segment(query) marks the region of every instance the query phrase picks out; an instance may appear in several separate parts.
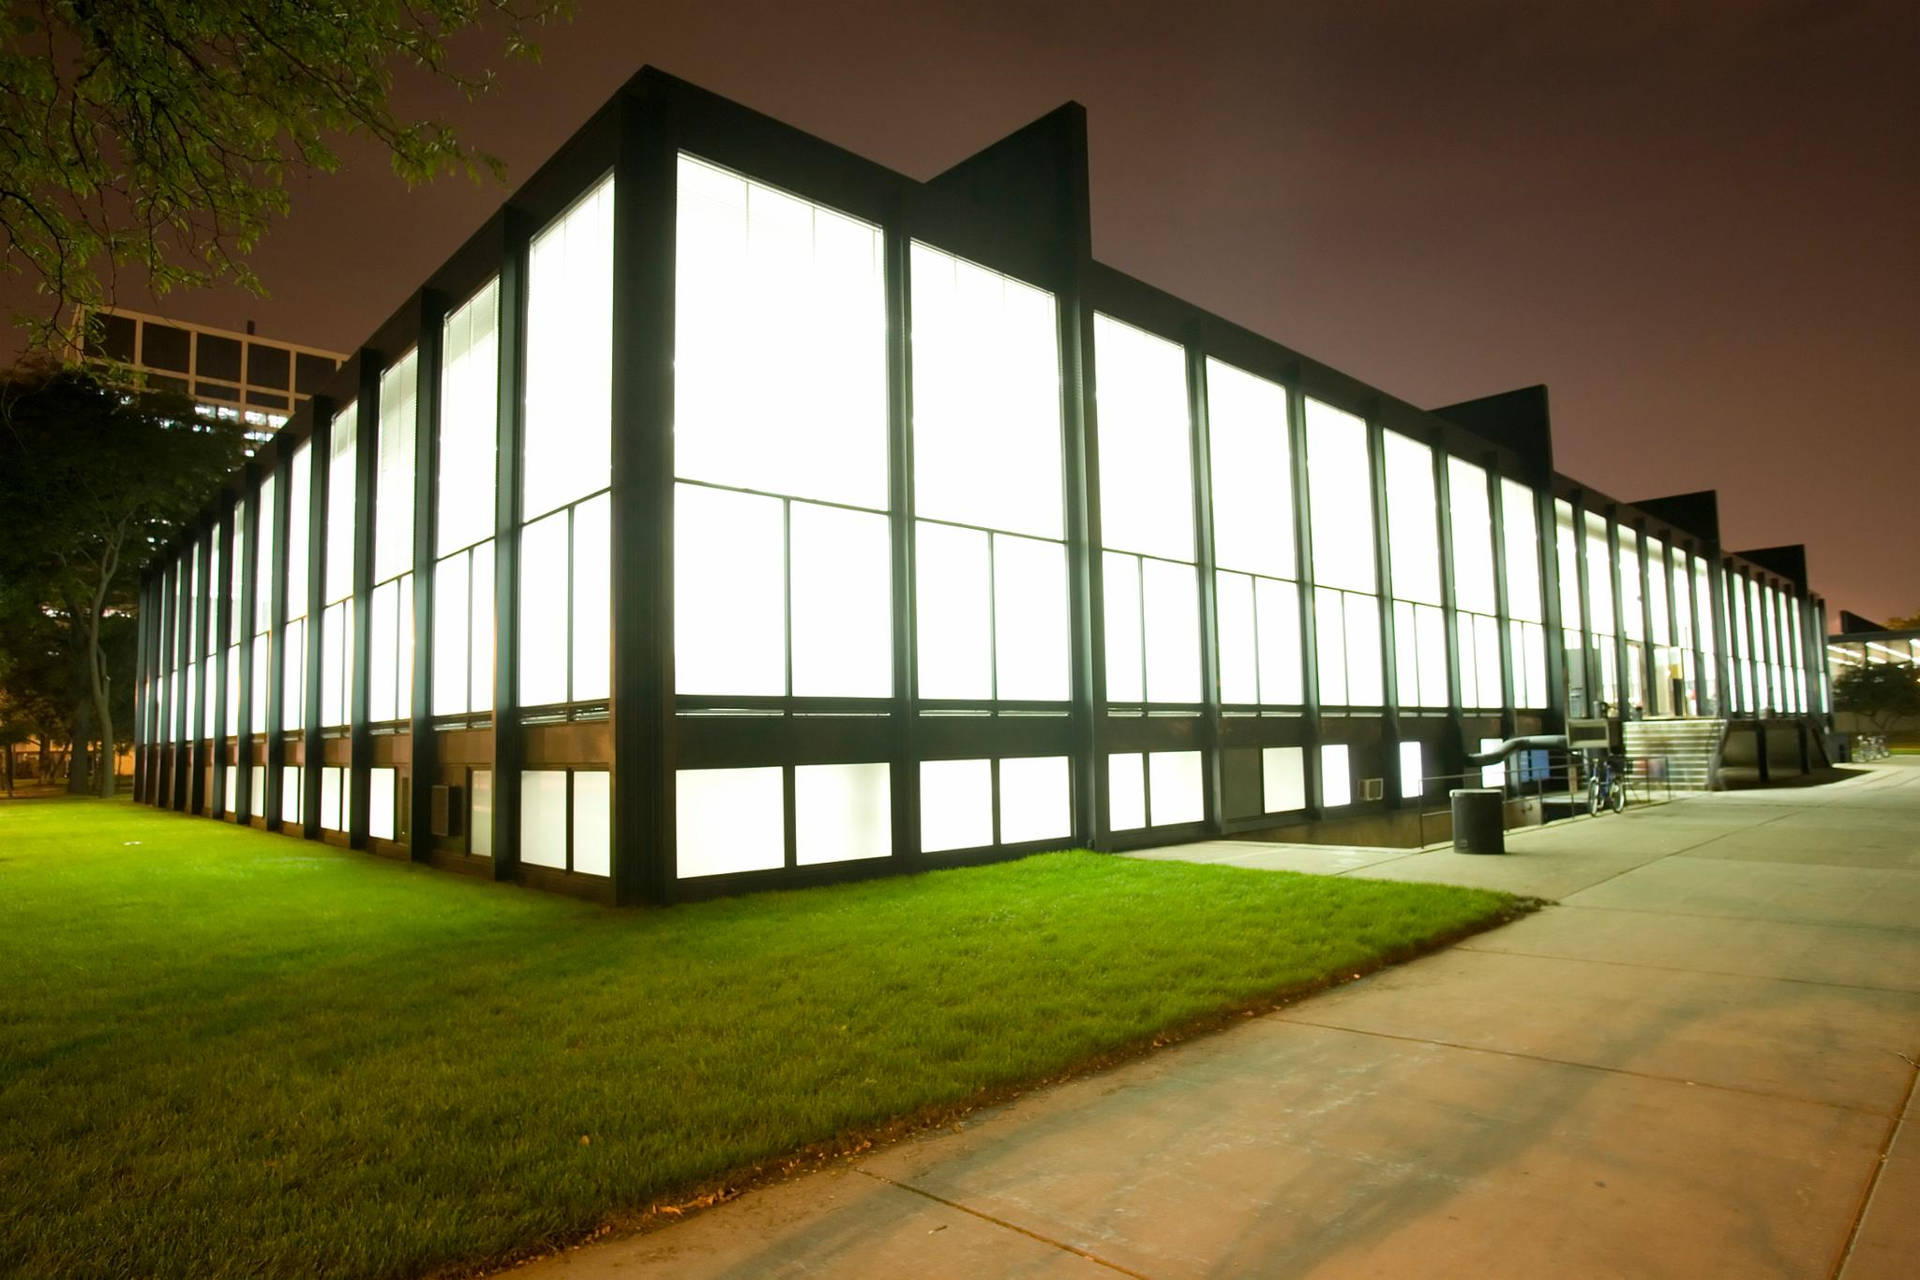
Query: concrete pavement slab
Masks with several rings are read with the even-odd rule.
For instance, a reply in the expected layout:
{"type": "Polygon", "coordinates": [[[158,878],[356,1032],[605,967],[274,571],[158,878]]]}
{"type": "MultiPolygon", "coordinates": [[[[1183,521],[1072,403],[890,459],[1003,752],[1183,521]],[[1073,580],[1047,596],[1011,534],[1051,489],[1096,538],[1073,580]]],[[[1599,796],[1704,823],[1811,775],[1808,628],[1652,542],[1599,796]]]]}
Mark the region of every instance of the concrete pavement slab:
{"type": "Polygon", "coordinates": [[[1562,905],[1459,943],[1460,949],[1580,959],[1655,968],[1687,970],[1920,993],[1920,930],[1865,929],[1732,918],[1691,917],[1679,928],[1671,915],[1562,905]]]}
{"type": "Polygon", "coordinates": [[[1910,1095],[1908,1106],[1882,1165],[1858,1231],[1838,1280],[1911,1280],[1920,1269],[1920,1094],[1910,1095]]]}
{"type": "Polygon", "coordinates": [[[1566,897],[1574,905],[1685,915],[1729,916],[1797,923],[1914,930],[1920,927],[1920,876],[1910,871],[1731,861],[1680,856],[1649,864],[1566,897]]]}
{"type": "Polygon", "coordinates": [[[1415,851],[1407,849],[1373,847],[1230,841],[1210,841],[1195,844],[1155,848],[1131,852],[1127,856],[1147,859],[1227,864],[1273,870],[1287,870],[1312,874],[1333,875],[1403,858],[1415,851]]]}

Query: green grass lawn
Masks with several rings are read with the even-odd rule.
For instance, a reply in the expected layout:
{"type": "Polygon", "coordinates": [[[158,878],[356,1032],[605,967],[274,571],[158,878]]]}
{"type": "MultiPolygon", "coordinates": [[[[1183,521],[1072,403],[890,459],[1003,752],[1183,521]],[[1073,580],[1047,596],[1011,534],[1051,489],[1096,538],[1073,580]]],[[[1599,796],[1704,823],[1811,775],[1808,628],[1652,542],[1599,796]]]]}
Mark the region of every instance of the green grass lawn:
{"type": "Polygon", "coordinates": [[[617,911],[121,803],[39,799],[0,805],[0,1275],[75,1277],[402,1277],[563,1242],[791,1152],[1049,1076],[1286,991],[1346,976],[1516,912],[1516,900],[1490,892],[1058,853],[986,867],[648,911],[617,911]]]}

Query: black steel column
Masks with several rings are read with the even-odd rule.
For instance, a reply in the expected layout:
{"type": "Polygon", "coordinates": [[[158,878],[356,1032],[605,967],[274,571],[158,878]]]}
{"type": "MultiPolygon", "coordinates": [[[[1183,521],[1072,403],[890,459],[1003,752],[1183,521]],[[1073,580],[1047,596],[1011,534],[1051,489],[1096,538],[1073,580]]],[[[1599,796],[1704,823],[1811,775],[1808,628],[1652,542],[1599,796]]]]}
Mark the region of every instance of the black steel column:
{"type": "Polygon", "coordinates": [[[1385,807],[1400,808],[1404,791],[1399,750],[1402,734],[1400,715],[1401,701],[1397,683],[1397,621],[1395,613],[1391,556],[1391,514],[1388,501],[1384,453],[1384,426],[1379,422],[1377,405],[1368,408],[1366,419],[1371,510],[1374,535],[1377,610],[1381,638],[1383,738],[1385,757],[1382,767],[1385,807]]]}
{"type": "Polygon", "coordinates": [[[1616,664],[1616,681],[1611,711],[1614,716],[1625,717],[1631,693],[1624,610],[1623,570],[1621,560],[1617,504],[1610,504],[1605,514],[1607,547],[1610,570],[1609,574],[1614,626],[1613,640],[1616,664]]]}
{"type": "Polygon", "coordinates": [[[917,658],[917,594],[912,415],[913,385],[909,334],[912,291],[910,237],[900,226],[889,226],[885,240],[890,461],[889,482],[893,677],[890,791],[893,854],[897,862],[913,866],[920,853],[917,658]]]}
{"type": "Polygon", "coordinates": [[[1108,784],[1105,755],[1104,581],[1100,572],[1101,530],[1099,494],[1093,480],[1098,464],[1096,382],[1089,354],[1091,315],[1082,298],[1082,263],[1071,264],[1067,283],[1058,300],[1063,445],[1063,495],[1069,581],[1073,804],[1074,842],[1086,848],[1103,848],[1108,826],[1108,784]]]}
{"type": "Polygon", "coordinates": [[[1718,717],[1728,718],[1734,711],[1735,701],[1732,680],[1731,636],[1729,617],[1726,605],[1725,566],[1717,544],[1710,544],[1702,558],[1708,569],[1708,610],[1713,642],[1712,657],[1716,673],[1718,717]]]}
{"type": "Polygon", "coordinates": [[[380,382],[385,363],[380,353],[363,348],[358,357],[359,380],[357,405],[354,514],[351,541],[353,560],[353,599],[349,645],[351,678],[349,712],[350,771],[347,778],[349,847],[365,849],[368,839],[372,738],[369,716],[370,689],[371,601],[377,468],[379,457],[380,382]]]}
{"type": "Polygon", "coordinates": [[[432,791],[438,772],[438,742],[432,724],[433,644],[436,610],[436,542],[439,504],[438,441],[445,319],[449,309],[447,299],[429,289],[419,294],[414,437],[412,576],[413,602],[410,644],[411,700],[409,710],[410,770],[408,812],[408,851],[413,861],[428,861],[434,848],[431,826],[432,791]]]}
{"type": "MultiPolygon", "coordinates": [[[[1680,632],[1677,603],[1677,592],[1673,563],[1675,549],[1674,530],[1668,528],[1667,537],[1663,542],[1663,578],[1665,586],[1668,626],[1668,646],[1676,653],[1679,649],[1680,632]]],[[[1697,705],[1684,706],[1676,699],[1674,710],[1675,715],[1690,716],[1697,713],[1697,705]]],[[[1687,698],[1683,668],[1681,698],[1687,698]]],[[[1688,619],[1687,634],[1691,635],[1694,629],[1692,620],[1688,619]]],[[[1671,684],[1671,675],[1663,672],[1663,678],[1671,684]]]]}
{"type": "Polygon", "coordinates": [[[1182,335],[1189,420],[1190,470],[1192,475],[1193,525],[1199,608],[1195,622],[1200,630],[1200,657],[1203,711],[1196,742],[1203,752],[1203,814],[1210,833],[1219,834],[1222,822],[1221,699],[1218,675],[1217,589],[1213,532],[1205,336],[1203,326],[1194,324],[1182,335]]]}
{"type": "Polygon", "coordinates": [[[1655,640],[1652,622],[1652,602],[1650,578],[1650,563],[1646,520],[1640,518],[1634,522],[1641,608],[1643,698],[1643,714],[1652,714],[1659,704],[1654,685],[1655,675],[1655,640]]]}
{"type": "Polygon", "coordinates": [[[234,559],[236,508],[234,500],[226,499],[222,503],[214,534],[220,545],[220,573],[210,589],[213,593],[211,675],[215,691],[212,699],[211,754],[213,764],[210,779],[212,793],[210,810],[230,819],[226,801],[226,780],[231,766],[226,759],[230,738],[226,727],[230,710],[228,689],[229,639],[233,622],[232,584],[236,570],[234,559]]]}
{"type": "Polygon", "coordinates": [[[677,160],[668,108],[650,89],[623,98],[615,173],[612,434],[612,804],[613,874],[616,899],[622,903],[670,901],[676,884],[673,661],[674,507],[672,434],[677,160]]]}
{"type": "Polygon", "coordinates": [[[1324,809],[1321,783],[1322,707],[1319,684],[1316,582],[1313,560],[1313,537],[1308,477],[1309,457],[1307,444],[1305,394],[1301,387],[1301,369],[1294,363],[1283,372],[1289,425],[1289,444],[1295,532],[1301,636],[1303,713],[1305,736],[1302,752],[1302,779],[1306,812],[1317,816],[1324,809]]]}
{"type": "Polygon", "coordinates": [[[1451,756],[1453,750],[1464,748],[1465,740],[1461,663],[1469,658],[1460,652],[1451,512],[1451,479],[1445,450],[1437,440],[1431,445],[1437,541],[1439,551],[1443,625],[1446,660],[1447,690],[1447,717],[1450,729],[1448,765],[1463,762],[1451,756]]]}
{"type": "MultiPolygon", "coordinates": [[[[1591,573],[1587,552],[1588,540],[1584,491],[1577,491],[1570,497],[1571,517],[1577,592],[1580,607],[1579,628],[1579,650],[1583,680],[1581,704],[1577,714],[1583,718],[1593,716],[1599,673],[1596,668],[1595,647],[1592,628],[1591,573]]],[[[1575,714],[1570,706],[1569,715],[1575,714]]]]}
{"type": "Polygon", "coordinates": [[[1561,585],[1559,577],[1557,512],[1551,491],[1536,490],[1529,486],[1535,512],[1536,547],[1540,568],[1543,641],[1547,687],[1547,729],[1564,731],[1570,712],[1565,681],[1565,620],[1561,606],[1561,585]]]}
{"type": "Polygon", "coordinates": [[[309,473],[309,524],[307,564],[290,568],[290,572],[304,572],[307,579],[303,693],[302,831],[305,838],[318,839],[321,833],[322,771],[324,767],[324,736],[321,723],[324,688],[324,637],[326,561],[329,554],[328,520],[331,491],[331,460],[334,405],[329,398],[317,397],[309,405],[313,426],[308,445],[309,473]]]}
{"type": "Polygon", "coordinates": [[[1517,702],[1514,676],[1516,659],[1512,643],[1512,625],[1507,567],[1504,516],[1504,493],[1496,457],[1488,457],[1485,464],[1488,476],[1490,527],[1493,555],[1496,627],[1500,659],[1502,690],[1501,732],[1503,738],[1512,738],[1517,730],[1517,702]]]}
{"type": "Polygon", "coordinates": [[[279,831],[282,825],[285,752],[284,723],[284,693],[286,590],[289,552],[288,539],[290,516],[290,451],[276,459],[270,478],[262,482],[274,484],[273,537],[273,559],[271,565],[267,699],[265,726],[265,768],[263,813],[267,830],[279,831]]]}
{"type": "MultiPolygon", "coordinates": [[[[207,805],[207,784],[211,761],[208,739],[207,708],[210,702],[209,687],[213,672],[208,653],[207,637],[212,620],[212,563],[214,542],[218,524],[202,527],[197,542],[196,596],[194,601],[193,658],[198,675],[197,687],[188,713],[192,734],[189,745],[191,763],[188,784],[188,810],[196,814],[204,813],[207,805]]],[[[103,744],[108,766],[112,767],[111,744],[103,744]]]]}
{"type": "Polygon", "coordinates": [[[236,539],[244,544],[244,551],[235,568],[241,575],[240,610],[239,694],[236,725],[235,767],[241,770],[236,780],[234,821],[245,822],[262,809],[264,795],[255,795],[252,788],[253,718],[253,694],[252,663],[256,660],[254,640],[256,611],[260,467],[251,462],[244,471],[245,483],[235,508],[236,539]]]}
{"type": "MultiPolygon", "coordinates": [[[[520,776],[524,752],[524,732],[520,723],[517,680],[519,640],[517,624],[519,527],[527,262],[531,230],[523,213],[510,205],[504,212],[506,250],[499,274],[496,443],[493,715],[493,871],[495,880],[516,879],[519,861],[520,776]]],[[[614,359],[615,373],[623,362],[616,346],[614,359]]]]}

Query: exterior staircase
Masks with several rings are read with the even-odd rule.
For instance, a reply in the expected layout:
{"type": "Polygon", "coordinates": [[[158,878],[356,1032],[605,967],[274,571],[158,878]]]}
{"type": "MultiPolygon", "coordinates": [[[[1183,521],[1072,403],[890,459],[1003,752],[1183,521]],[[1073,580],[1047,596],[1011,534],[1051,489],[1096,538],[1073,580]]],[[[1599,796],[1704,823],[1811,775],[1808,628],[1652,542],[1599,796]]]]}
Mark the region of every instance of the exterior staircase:
{"type": "Polygon", "coordinates": [[[1669,783],[1676,790],[1708,791],[1721,789],[1720,768],[1728,722],[1724,719],[1692,717],[1629,720],[1623,724],[1625,754],[1634,759],[1649,758],[1651,769],[1658,769],[1663,757],[1669,783]]]}

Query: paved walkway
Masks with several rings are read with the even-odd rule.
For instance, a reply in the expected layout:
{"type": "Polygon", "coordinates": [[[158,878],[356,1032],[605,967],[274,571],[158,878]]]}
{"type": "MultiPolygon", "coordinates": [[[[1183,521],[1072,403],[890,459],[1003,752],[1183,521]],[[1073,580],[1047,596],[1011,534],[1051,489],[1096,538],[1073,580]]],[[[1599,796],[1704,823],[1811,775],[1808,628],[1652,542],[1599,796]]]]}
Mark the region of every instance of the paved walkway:
{"type": "Polygon", "coordinates": [[[1920,760],[1895,761],[1831,786],[1714,795],[1510,836],[1508,857],[1223,843],[1155,853],[1342,874],[1487,885],[1559,899],[1562,904],[1438,954],[1098,1076],[1041,1091],[963,1125],[760,1191],[651,1235],[595,1245],[525,1268],[526,1280],[664,1277],[1560,1277],[1797,1277],[1883,1280],[1920,1275],[1920,1118],[1913,1096],[1920,1045],[1920,760]]]}

